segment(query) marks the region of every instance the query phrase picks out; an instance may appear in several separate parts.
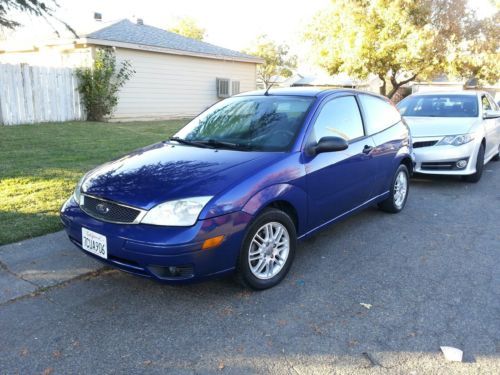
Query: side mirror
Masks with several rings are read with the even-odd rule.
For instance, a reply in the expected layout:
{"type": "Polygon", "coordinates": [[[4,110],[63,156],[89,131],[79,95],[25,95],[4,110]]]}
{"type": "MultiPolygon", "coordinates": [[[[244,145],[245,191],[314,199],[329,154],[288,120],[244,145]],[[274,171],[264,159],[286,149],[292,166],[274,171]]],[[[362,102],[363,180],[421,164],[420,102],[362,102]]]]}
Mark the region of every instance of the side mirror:
{"type": "Polygon", "coordinates": [[[344,150],[348,148],[348,141],[341,137],[332,136],[328,136],[330,137],[325,137],[321,138],[317,144],[309,146],[307,150],[309,154],[313,156],[321,153],[330,152],[340,151],[344,150]]]}
{"type": "Polygon", "coordinates": [[[500,117],[500,111],[496,111],[488,110],[483,113],[483,119],[494,119],[500,117]]]}

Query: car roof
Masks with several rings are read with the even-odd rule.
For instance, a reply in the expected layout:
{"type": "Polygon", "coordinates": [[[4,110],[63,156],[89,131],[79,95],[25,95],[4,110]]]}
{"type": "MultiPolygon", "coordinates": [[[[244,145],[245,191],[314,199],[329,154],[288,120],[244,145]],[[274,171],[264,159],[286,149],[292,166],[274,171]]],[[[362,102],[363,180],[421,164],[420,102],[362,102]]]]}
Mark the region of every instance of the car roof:
{"type": "Polygon", "coordinates": [[[485,93],[484,91],[474,90],[462,90],[448,91],[442,90],[444,91],[433,91],[417,92],[410,95],[413,96],[422,96],[443,95],[459,95],[472,96],[476,96],[485,93]]]}
{"type": "MultiPolygon", "coordinates": [[[[318,98],[328,96],[332,94],[339,93],[360,93],[378,96],[380,95],[370,92],[363,91],[351,89],[345,89],[341,88],[337,89],[314,87],[289,87],[285,88],[271,88],[268,93],[268,96],[299,96],[314,97],[318,98]]],[[[257,90],[239,94],[235,96],[263,96],[266,91],[264,90],[257,90]]]]}

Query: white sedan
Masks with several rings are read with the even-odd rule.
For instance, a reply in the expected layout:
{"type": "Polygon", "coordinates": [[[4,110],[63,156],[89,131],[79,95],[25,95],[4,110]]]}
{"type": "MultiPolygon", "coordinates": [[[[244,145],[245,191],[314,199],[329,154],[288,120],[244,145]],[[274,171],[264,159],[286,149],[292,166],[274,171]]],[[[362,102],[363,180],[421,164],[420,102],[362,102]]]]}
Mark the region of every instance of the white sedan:
{"type": "Polygon", "coordinates": [[[412,94],[400,102],[397,106],[404,119],[409,126],[411,131],[415,160],[414,172],[429,174],[458,175],[471,182],[476,182],[480,180],[484,165],[491,160],[499,160],[500,146],[500,114],[499,107],[488,93],[479,91],[461,91],[459,92],[429,92],[412,94]]]}

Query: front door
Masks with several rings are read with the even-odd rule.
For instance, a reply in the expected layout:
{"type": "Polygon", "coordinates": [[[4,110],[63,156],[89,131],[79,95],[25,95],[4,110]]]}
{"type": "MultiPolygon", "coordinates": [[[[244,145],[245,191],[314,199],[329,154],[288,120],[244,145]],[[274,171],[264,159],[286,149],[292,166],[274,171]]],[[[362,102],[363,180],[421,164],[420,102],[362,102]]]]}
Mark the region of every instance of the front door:
{"type": "Polygon", "coordinates": [[[371,152],[375,145],[371,137],[366,137],[358,104],[355,96],[351,95],[332,99],[324,104],[316,118],[311,132],[308,137],[307,143],[316,143],[322,138],[328,136],[341,136],[349,141],[349,147],[343,151],[321,153],[311,157],[304,151],[304,159],[307,176],[307,184],[309,200],[309,228],[312,229],[339,216],[360,205],[369,199],[372,186],[376,173],[376,166],[371,152]]]}

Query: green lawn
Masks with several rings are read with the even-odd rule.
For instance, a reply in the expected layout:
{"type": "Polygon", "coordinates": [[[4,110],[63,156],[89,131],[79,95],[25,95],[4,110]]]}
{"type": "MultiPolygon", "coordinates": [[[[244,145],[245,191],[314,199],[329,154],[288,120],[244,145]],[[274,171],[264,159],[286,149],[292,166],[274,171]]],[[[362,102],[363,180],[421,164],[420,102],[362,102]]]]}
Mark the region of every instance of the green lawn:
{"type": "Polygon", "coordinates": [[[14,126],[0,126],[0,245],[56,231],[62,228],[58,216],[58,211],[64,200],[70,196],[75,185],[83,173],[95,166],[140,147],[166,139],[189,120],[172,120],[157,122],[104,123],[76,122],[14,126]]]}

